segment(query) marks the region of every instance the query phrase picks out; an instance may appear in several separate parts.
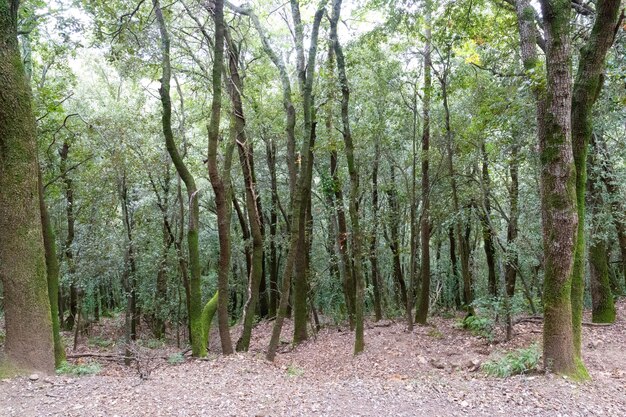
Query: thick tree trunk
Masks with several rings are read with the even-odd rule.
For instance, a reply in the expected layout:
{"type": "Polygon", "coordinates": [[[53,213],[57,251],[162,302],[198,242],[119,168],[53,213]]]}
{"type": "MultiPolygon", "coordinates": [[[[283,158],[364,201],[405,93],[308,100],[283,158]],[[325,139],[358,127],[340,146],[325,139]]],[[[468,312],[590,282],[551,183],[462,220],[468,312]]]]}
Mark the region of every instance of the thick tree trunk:
{"type": "Polygon", "coordinates": [[[189,277],[188,306],[193,357],[206,357],[206,342],[202,337],[202,304],[198,232],[199,226],[199,217],[198,190],[193,177],[181,157],[174,141],[171,123],[171,107],[170,86],[171,76],[170,53],[170,42],[165,21],[160,6],[159,0],[153,0],[153,5],[160,33],[162,68],[161,86],[159,91],[163,109],[162,126],[167,150],[179,175],[186,186],[189,203],[189,213],[187,238],[189,265],[190,272],[189,277]]]}
{"type": "Polygon", "coordinates": [[[544,126],[539,135],[541,170],[541,199],[545,264],[544,283],[544,361],[547,368],[557,373],[566,374],[578,379],[589,377],[576,353],[573,328],[571,295],[573,262],[578,218],[576,211],[576,170],[573,158],[571,135],[571,83],[570,0],[541,0],[546,37],[546,52],[547,84],[544,126]]]}
{"type": "Polygon", "coordinates": [[[572,275],[572,292],[571,296],[574,345],[576,356],[581,357],[582,335],[582,321],[584,289],[585,255],[585,202],[586,178],[587,150],[593,129],[592,116],[592,108],[600,93],[602,86],[602,74],[604,70],[606,55],[613,42],[620,6],[620,0],[598,0],[596,4],[596,18],[590,35],[586,43],[581,50],[578,68],[573,88],[571,108],[571,135],[576,173],[576,191],[578,226],[572,275]]]}

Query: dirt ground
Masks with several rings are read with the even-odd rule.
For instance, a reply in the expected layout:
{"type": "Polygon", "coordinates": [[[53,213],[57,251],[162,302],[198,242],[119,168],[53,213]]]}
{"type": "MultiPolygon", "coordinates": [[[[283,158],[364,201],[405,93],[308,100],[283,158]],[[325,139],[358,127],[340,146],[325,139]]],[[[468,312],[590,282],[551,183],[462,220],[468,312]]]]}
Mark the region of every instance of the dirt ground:
{"type": "MultiPolygon", "coordinates": [[[[613,326],[584,326],[584,360],[593,379],[586,383],[575,383],[561,377],[539,373],[502,379],[487,376],[477,368],[479,364],[518,347],[525,347],[541,340],[541,322],[517,323],[513,340],[507,343],[490,342],[455,326],[457,319],[432,318],[430,326],[418,327],[411,333],[406,332],[404,322],[368,323],[366,330],[366,351],[355,358],[352,354],[353,334],[344,327],[326,327],[304,344],[293,349],[286,342],[274,363],[266,362],[263,352],[268,341],[272,323],[261,323],[255,328],[250,352],[226,357],[212,352],[206,361],[187,358],[182,364],[169,364],[165,358],[177,349],[164,348],[142,351],[146,359],[141,366],[127,368],[117,361],[100,359],[104,369],[97,375],[80,377],[58,376],[40,376],[35,380],[25,377],[1,380],[0,385],[0,416],[30,417],[35,416],[404,416],[626,416],[626,300],[618,304],[618,319],[613,326]],[[139,370],[148,378],[140,379],[139,370]]],[[[117,354],[116,345],[104,348],[82,346],[77,353],[117,354]]],[[[210,347],[214,352],[220,348],[216,334],[210,347]]],[[[291,330],[288,321],[282,336],[287,340],[291,330]]]]}

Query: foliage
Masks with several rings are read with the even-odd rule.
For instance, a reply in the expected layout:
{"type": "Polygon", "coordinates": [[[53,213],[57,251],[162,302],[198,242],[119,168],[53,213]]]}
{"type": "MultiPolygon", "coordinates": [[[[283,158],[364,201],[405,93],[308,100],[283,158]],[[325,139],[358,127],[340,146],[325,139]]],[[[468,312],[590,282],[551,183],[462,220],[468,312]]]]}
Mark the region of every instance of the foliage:
{"type": "Polygon", "coordinates": [[[499,359],[491,360],[486,362],[482,365],[482,369],[487,375],[502,378],[506,378],[513,375],[524,374],[538,370],[541,355],[539,347],[536,343],[526,348],[521,348],[508,353],[499,359]]]}
{"type": "Polygon", "coordinates": [[[474,315],[470,315],[465,318],[457,324],[457,326],[468,330],[473,334],[477,336],[483,337],[491,342],[495,338],[494,331],[494,323],[493,319],[474,315]]]}
{"type": "Polygon", "coordinates": [[[167,360],[170,365],[177,365],[185,362],[185,358],[183,354],[179,352],[169,356],[167,360]]]}
{"type": "Polygon", "coordinates": [[[74,363],[66,362],[62,363],[60,367],[57,368],[56,373],[62,375],[67,375],[80,376],[93,375],[97,374],[101,371],[102,367],[99,362],[93,361],[89,361],[87,362],[78,362],[74,363]]]}
{"type": "Polygon", "coordinates": [[[304,370],[292,364],[290,364],[287,368],[287,375],[291,377],[298,377],[303,375],[304,374],[304,370]]]}

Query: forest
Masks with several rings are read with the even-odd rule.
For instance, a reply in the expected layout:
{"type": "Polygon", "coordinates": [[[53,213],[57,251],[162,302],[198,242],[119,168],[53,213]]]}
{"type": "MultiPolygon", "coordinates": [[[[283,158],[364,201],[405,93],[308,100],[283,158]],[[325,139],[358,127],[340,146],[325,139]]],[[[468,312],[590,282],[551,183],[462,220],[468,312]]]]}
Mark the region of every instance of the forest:
{"type": "Polygon", "coordinates": [[[621,415],[626,405],[626,353],[626,107],[626,3],[620,0],[392,0],[0,0],[0,398],[0,415],[497,415],[621,415]]]}

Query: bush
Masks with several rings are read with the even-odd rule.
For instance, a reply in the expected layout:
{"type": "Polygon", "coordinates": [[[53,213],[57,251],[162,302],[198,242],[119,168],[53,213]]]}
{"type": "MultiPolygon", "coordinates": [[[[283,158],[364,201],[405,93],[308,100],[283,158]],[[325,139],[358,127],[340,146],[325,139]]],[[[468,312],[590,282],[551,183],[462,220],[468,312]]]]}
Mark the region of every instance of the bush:
{"type": "Polygon", "coordinates": [[[494,340],[494,321],[490,318],[471,315],[462,320],[459,326],[470,331],[473,335],[483,337],[490,341],[494,340]]]}
{"type": "Polygon", "coordinates": [[[184,355],[181,353],[176,353],[171,355],[170,355],[167,360],[170,365],[177,365],[183,363],[185,360],[184,355]]]}
{"type": "Polygon", "coordinates": [[[57,374],[62,374],[78,376],[93,375],[99,373],[102,369],[101,365],[97,362],[93,361],[94,362],[77,363],[75,364],[67,362],[63,362],[60,367],[56,370],[57,374]]]}
{"type": "Polygon", "coordinates": [[[541,355],[537,344],[536,343],[527,348],[522,348],[508,353],[500,359],[485,362],[482,366],[482,370],[488,375],[503,378],[519,374],[525,374],[529,372],[536,371],[538,368],[541,355]]]}

